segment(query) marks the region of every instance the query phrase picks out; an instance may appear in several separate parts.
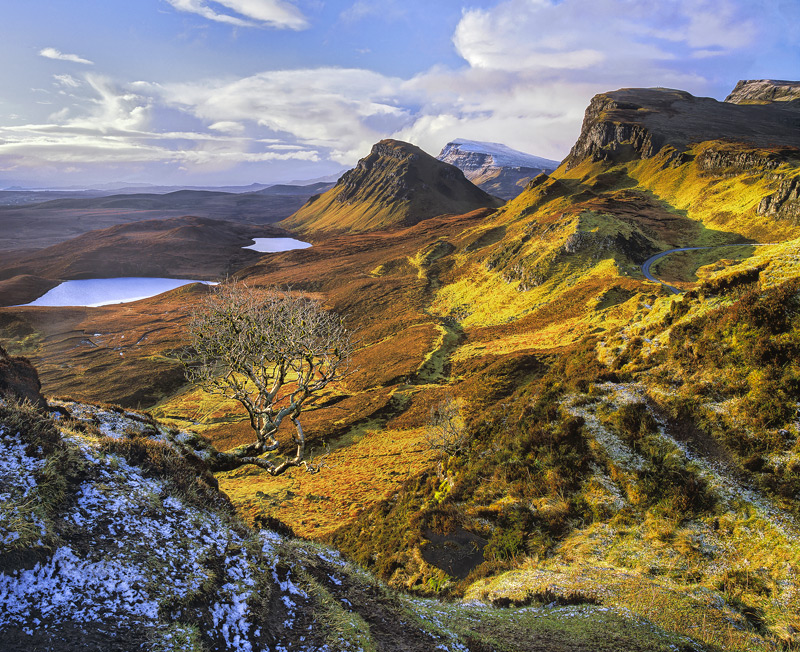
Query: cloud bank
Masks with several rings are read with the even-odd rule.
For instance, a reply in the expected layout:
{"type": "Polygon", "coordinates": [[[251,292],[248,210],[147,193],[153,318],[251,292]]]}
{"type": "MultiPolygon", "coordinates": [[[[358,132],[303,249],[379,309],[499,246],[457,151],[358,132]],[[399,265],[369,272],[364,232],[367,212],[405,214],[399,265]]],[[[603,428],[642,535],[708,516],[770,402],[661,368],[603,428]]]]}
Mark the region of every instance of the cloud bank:
{"type": "MultiPolygon", "coordinates": [[[[578,134],[585,107],[594,94],[627,86],[664,86],[723,97],[739,77],[730,78],[729,71],[770,53],[764,44],[788,37],[786,15],[757,2],[738,0],[504,0],[490,8],[464,10],[452,34],[452,47],[462,60],[461,65],[435,66],[407,79],[361,68],[324,66],[167,83],[144,81],[123,83],[102,75],[56,75],[53,79],[53,112],[45,123],[0,128],[0,171],[58,165],[76,169],[96,163],[146,170],[156,165],[175,166],[191,174],[274,174],[273,162],[283,162],[287,171],[295,164],[328,164],[316,177],[340,165],[352,166],[378,139],[392,137],[409,140],[435,155],[447,141],[459,137],[505,143],[520,150],[558,160],[566,155],[578,134]]],[[[309,24],[297,6],[280,0],[166,0],[176,9],[235,26],[270,26],[299,31],[309,24]]],[[[40,54],[52,59],[89,64],[87,60],[46,47],[40,54]]],[[[353,21],[369,15],[371,8],[360,0],[349,7],[353,21]]]]}

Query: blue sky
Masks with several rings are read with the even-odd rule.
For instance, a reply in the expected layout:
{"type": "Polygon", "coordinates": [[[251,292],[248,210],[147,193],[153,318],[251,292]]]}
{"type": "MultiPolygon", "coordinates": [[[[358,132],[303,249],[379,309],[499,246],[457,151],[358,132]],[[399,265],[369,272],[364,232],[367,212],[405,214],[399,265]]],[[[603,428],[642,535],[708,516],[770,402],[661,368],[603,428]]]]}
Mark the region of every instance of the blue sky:
{"type": "Polygon", "coordinates": [[[0,43],[0,186],[70,186],[114,181],[212,185],[281,181],[321,176],[353,165],[379,138],[407,139],[435,155],[453,137],[493,141],[555,160],[564,157],[578,134],[584,109],[595,93],[627,86],[667,86],[722,100],[739,79],[800,78],[800,0],[198,0],[26,0],[5,6],[0,43]]]}

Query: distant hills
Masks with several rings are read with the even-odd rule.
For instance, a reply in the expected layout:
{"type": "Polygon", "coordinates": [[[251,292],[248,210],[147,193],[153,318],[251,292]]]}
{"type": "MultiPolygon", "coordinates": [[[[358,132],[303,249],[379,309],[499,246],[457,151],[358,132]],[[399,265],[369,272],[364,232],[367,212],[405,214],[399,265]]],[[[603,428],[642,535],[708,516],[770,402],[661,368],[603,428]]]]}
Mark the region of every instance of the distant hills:
{"type": "Polygon", "coordinates": [[[345,173],[333,187],[322,195],[313,197],[299,210],[280,225],[304,233],[320,231],[337,232],[363,232],[394,226],[408,226],[437,215],[466,213],[477,209],[500,206],[502,201],[488,194],[467,180],[462,171],[456,167],[436,159],[414,145],[397,140],[385,139],[374,145],[369,155],[359,161],[356,167],[345,173]]]}
{"type": "MultiPolygon", "coordinates": [[[[4,235],[0,242],[0,251],[30,250],[41,249],[93,230],[106,228],[133,221],[179,217],[187,215],[257,225],[274,223],[290,215],[303,205],[308,198],[331,187],[331,183],[317,182],[303,186],[286,184],[263,187],[254,192],[236,193],[211,190],[193,190],[183,189],[162,194],[138,192],[125,194],[107,194],[100,196],[88,194],[32,193],[40,201],[27,204],[27,196],[18,197],[24,193],[6,193],[6,201],[15,201],[15,205],[0,205],[0,227],[4,235]]],[[[4,200],[0,192],[0,204],[4,200]]]]}
{"type": "Polygon", "coordinates": [[[467,179],[471,181],[487,192],[504,199],[512,199],[521,193],[527,183],[541,173],[549,174],[558,167],[559,162],[525,153],[499,143],[474,141],[465,139],[457,139],[448,143],[442,150],[437,158],[442,161],[454,165],[463,171],[467,179]]]}
{"type": "Polygon", "coordinates": [[[187,216],[182,217],[131,222],[90,232],[25,256],[0,261],[0,305],[11,305],[29,302],[61,280],[124,277],[164,277],[215,280],[257,260],[261,254],[241,247],[251,244],[253,238],[287,236],[285,231],[272,225],[259,226],[187,216]]]}

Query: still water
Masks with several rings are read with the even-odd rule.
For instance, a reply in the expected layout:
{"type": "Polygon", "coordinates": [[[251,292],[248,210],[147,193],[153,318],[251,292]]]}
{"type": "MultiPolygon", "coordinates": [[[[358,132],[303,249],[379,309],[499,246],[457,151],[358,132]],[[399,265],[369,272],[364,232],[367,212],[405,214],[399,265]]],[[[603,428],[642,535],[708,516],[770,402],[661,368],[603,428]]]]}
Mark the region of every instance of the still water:
{"type": "Polygon", "coordinates": [[[244,247],[242,248],[251,249],[263,253],[273,253],[311,247],[311,244],[297,240],[293,238],[277,237],[271,238],[254,238],[255,244],[244,247]]]}
{"type": "Polygon", "coordinates": [[[135,301],[153,296],[189,284],[197,282],[212,284],[212,282],[181,279],[137,277],[123,277],[119,278],[71,280],[62,283],[26,306],[86,306],[91,307],[135,301]]]}

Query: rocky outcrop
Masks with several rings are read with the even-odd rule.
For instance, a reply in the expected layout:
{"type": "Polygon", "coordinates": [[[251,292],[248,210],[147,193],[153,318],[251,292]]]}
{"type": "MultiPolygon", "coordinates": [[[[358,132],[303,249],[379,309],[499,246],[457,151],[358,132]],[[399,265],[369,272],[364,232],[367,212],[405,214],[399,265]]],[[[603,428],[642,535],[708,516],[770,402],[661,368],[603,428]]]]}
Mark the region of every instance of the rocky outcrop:
{"type": "Polygon", "coordinates": [[[515,198],[522,192],[528,182],[543,173],[550,173],[558,167],[560,162],[527,154],[498,143],[488,143],[459,139],[450,142],[444,147],[437,158],[462,170],[466,178],[490,194],[507,200],[515,198]]]}
{"type": "Polygon", "coordinates": [[[765,154],[759,151],[749,150],[736,150],[728,148],[719,148],[711,147],[703,151],[697,158],[697,164],[702,170],[718,172],[727,170],[734,174],[752,170],[773,170],[781,164],[781,157],[776,154],[765,154]]]}
{"type": "Polygon", "coordinates": [[[740,104],[762,104],[776,102],[788,102],[800,100],[800,82],[795,81],[775,80],[764,79],[762,80],[740,80],[734,89],[725,100],[725,102],[740,104]]]}
{"type": "Polygon", "coordinates": [[[17,400],[27,400],[39,407],[47,407],[47,403],[41,392],[41,383],[37,371],[27,358],[10,356],[4,348],[0,345],[0,395],[8,395],[17,400]]]}
{"type": "Polygon", "coordinates": [[[408,226],[437,215],[466,213],[480,208],[497,207],[503,203],[471,183],[457,167],[441,162],[414,145],[400,141],[388,139],[374,145],[369,155],[360,160],[356,167],[345,173],[331,190],[313,199],[280,225],[302,232],[329,231],[363,232],[394,226],[408,226]]]}
{"type": "Polygon", "coordinates": [[[783,220],[788,220],[795,224],[800,224],[800,177],[796,176],[781,182],[776,192],[762,199],[757,208],[758,215],[768,216],[783,220]]]}
{"type": "Polygon", "coordinates": [[[641,264],[658,250],[650,240],[640,232],[633,232],[627,237],[621,234],[609,235],[599,235],[593,232],[576,230],[568,237],[563,246],[564,252],[569,254],[590,253],[596,258],[600,258],[612,252],[619,252],[623,254],[636,264],[641,264]]]}
{"type": "Polygon", "coordinates": [[[592,161],[621,161],[652,157],[668,147],[672,150],[670,158],[681,162],[681,156],[691,145],[709,141],[726,141],[762,148],[800,148],[800,132],[797,128],[798,114],[795,102],[779,102],[763,105],[742,105],[695,97],[685,91],[655,88],[651,89],[623,89],[594,96],[586,111],[580,136],[565,161],[569,169],[588,159],[592,161]]]}

